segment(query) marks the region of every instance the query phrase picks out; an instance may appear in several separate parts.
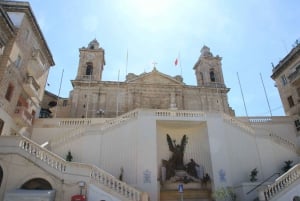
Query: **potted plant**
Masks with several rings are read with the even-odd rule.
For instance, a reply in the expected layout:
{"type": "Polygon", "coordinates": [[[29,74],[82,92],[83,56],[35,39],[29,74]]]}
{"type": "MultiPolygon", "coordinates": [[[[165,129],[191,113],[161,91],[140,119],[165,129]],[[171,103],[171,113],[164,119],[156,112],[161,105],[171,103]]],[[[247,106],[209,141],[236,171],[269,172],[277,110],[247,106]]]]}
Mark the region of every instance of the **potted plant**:
{"type": "Polygon", "coordinates": [[[71,155],[71,151],[68,151],[68,153],[66,157],[66,161],[67,161],[71,162],[73,158],[72,153],[71,155]]]}
{"type": "Polygon", "coordinates": [[[212,195],[213,198],[218,201],[236,201],[237,197],[235,193],[233,192],[232,188],[228,187],[223,187],[219,189],[214,191],[212,195]]]}
{"type": "Polygon", "coordinates": [[[250,181],[253,182],[257,181],[257,176],[258,172],[257,168],[255,168],[251,171],[250,176],[250,181]]]}
{"type": "Polygon", "coordinates": [[[293,161],[291,160],[287,160],[289,161],[284,161],[285,163],[284,167],[281,169],[284,173],[287,172],[291,167],[292,169],[293,164],[292,166],[293,161]]]}

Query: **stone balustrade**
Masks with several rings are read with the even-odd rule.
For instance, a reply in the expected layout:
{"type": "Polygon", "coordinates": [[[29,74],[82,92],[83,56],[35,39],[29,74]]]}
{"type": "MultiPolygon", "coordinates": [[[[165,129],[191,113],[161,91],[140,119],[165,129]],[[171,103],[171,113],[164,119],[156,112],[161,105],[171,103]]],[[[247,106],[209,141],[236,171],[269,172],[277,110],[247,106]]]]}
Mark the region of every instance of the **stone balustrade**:
{"type": "Polygon", "coordinates": [[[228,123],[233,125],[234,126],[238,127],[243,130],[247,132],[247,133],[254,134],[254,132],[255,132],[253,128],[250,128],[252,127],[248,125],[244,122],[240,121],[236,118],[228,115],[224,113],[223,116],[223,120],[228,123]]]}
{"type": "MultiPolygon", "coordinates": [[[[132,111],[115,118],[108,120],[107,119],[103,125],[102,125],[101,129],[102,131],[112,127],[118,126],[118,125],[128,121],[134,119],[138,117],[138,112],[139,114],[138,110],[134,110],[132,111]]],[[[96,125],[97,127],[97,124],[95,124],[92,126],[96,125]]]]}
{"type": "Polygon", "coordinates": [[[60,127],[65,126],[84,126],[91,125],[91,119],[73,119],[71,120],[63,120],[59,121],[59,125],[60,127]]]}
{"type": "Polygon", "coordinates": [[[279,144],[281,144],[285,146],[295,152],[297,152],[297,148],[296,144],[288,140],[273,133],[270,133],[269,136],[271,139],[272,140],[279,144]]]}
{"type": "Polygon", "coordinates": [[[70,126],[72,125],[77,128],[75,128],[55,137],[50,140],[51,144],[50,142],[52,148],[59,145],[59,144],[63,144],[67,142],[69,142],[73,139],[76,139],[81,136],[87,133],[85,133],[85,132],[88,127],[99,126],[100,124],[100,130],[103,131],[110,128],[114,127],[120,124],[133,119],[133,118],[137,118],[138,114],[138,110],[134,110],[130,112],[113,119],[105,120],[104,123],[96,123],[92,124],[90,119],[84,120],[81,119],[77,120],[63,120],[59,122],[60,127],[61,126],[70,126]]]}
{"type": "Polygon", "coordinates": [[[92,180],[94,181],[94,184],[100,184],[104,185],[110,189],[111,189],[119,194],[120,194],[133,201],[137,201],[141,200],[141,192],[136,189],[117,179],[114,176],[110,175],[97,167],[93,167],[92,170],[91,175],[90,175],[92,180]]]}
{"type": "Polygon", "coordinates": [[[287,188],[297,180],[300,178],[300,164],[298,164],[296,165],[284,174],[275,180],[275,182],[267,187],[267,188],[263,190],[263,194],[264,198],[260,200],[270,200],[275,196],[277,195],[282,191],[287,188]]]}
{"type": "Polygon", "coordinates": [[[61,172],[65,172],[66,170],[66,161],[60,157],[51,152],[48,151],[48,150],[41,147],[37,144],[30,140],[25,138],[23,136],[19,143],[19,148],[33,156],[38,159],[42,161],[49,166],[61,172]]]}
{"type": "MultiPolygon", "coordinates": [[[[70,174],[75,175],[74,173],[79,171],[81,175],[89,175],[90,182],[95,184],[104,191],[102,184],[103,185],[108,188],[110,193],[112,192],[116,193],[123,198],[122,200],[140,201],[143,199],[141,195],[145,194],[140,191],[121,181],[116,178],[108,173],[95,166],[87,164],[68,162],[59,156],[42,147],[36,143],[25,137],[21,136],[16,136],[18,137],[14,137],[15,141],[11,138],[7,138],[9,141],[5,142],[7,140],[2,140],[2,143],[7,145],[5,146],[10,149],[9,153],[12,153],[12,148],[15,144],[15,151],[18,152],[18,147],[21,151],[21,155],[35,163],[37,158],[45,165],[58,171],[56,176],[61,177],[61,173],[66,174],[70,174]],[[18,144],[14,143],[18,140],[18,144]],[[31,157],[27,157],[28,153],[31,157]]],[[[3,149],[4,145],[0,148],[3,149]]]]}
{"type": "Polygon", "coordinates": [[[157,110],[153,112],[156,117],[189,117],[196,118],[194,117],[206,118],[206,114],[205,112],[197,111],[188,111],[172,110],[157,110]]]}
{"type": "Polygon", "coordinates": [[[50,140],[50,143],[52,148],[61,144],[62,143],[70,142],[72,140],[82,136],[85,132],[87,127],[85,126],[83,127],[77,127],[74,129],[70,130],[65,133],[61,135],[58,135],[54,137],[50,140]]]}

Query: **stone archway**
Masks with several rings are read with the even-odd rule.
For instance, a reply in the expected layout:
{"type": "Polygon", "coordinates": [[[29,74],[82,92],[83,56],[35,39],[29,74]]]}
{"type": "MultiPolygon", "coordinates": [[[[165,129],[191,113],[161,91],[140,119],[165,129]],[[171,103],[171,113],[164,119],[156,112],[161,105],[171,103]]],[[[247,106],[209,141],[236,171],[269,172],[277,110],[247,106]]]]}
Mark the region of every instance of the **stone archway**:
{"type": "Polygon", "coordinates": [[[46,180],[42,178],[33,178],[26,182],[21,186],[21,189],[32,190],[51,190],[53,189],[50,183],[46,180]]]}

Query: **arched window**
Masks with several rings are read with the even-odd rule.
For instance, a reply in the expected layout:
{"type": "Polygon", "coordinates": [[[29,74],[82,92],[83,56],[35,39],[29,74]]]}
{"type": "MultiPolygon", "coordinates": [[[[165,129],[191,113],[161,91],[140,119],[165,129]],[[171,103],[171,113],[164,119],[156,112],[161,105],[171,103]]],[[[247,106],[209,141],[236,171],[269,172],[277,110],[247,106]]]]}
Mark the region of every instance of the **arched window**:
{"type": "Polygon", "coordinates": [[[213,70],[211,70],[210,73],[210,78],[211,82],[215,82],[216,81],[215,76],[215,74],[213,70]]]}
{"type": "Polygon", "coordinates": [[[21,187],[21,189],[32,190],[52,190],[52,187],[50,183],[46,180],[42,178],[35,178],[33,179],[32,179],[24,183],[21,187]]]}
{"type": "Polygon", "coordinates": [[[86,71],[86,75],[92,75],[93,73],[93,67],[92,63],[87,63],[86,71]]]}
{"type": "Polygon", "coordinates": [[[295,196],[294,198],[293,196],[293,201],[300,201],[300,196],[295,196]]]}

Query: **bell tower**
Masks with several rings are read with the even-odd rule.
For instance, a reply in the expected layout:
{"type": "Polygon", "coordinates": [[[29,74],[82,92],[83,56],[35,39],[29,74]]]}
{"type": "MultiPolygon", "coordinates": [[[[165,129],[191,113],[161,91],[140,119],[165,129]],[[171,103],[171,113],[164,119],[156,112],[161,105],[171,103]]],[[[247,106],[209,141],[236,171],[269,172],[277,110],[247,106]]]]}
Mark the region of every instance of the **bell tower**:
{"type": "Polygon", "coordinates": [[[76,80],[84,80],[97,81],[101,81],[102,79],[102,74],[105,63],[104,53],[104,49],[100,47],[99,42],[95,39],[89,43],[87,48],[83,47],[79,49],[80,54],[79,57],[79,63],[78,70],[76,78],[76,80]]]}
{"type": "Polygon", "coordinates": [[[197,86],[216,87],[225,87],[221,64],[221,60],[222,58],[217,55],[218,56],[213,56],[213,55],[210,51],[210,50],[207,46],[203,46],[201,50],[201,54],[198,60],[194,66],[195,73],[197,81],[197,86]]]}

